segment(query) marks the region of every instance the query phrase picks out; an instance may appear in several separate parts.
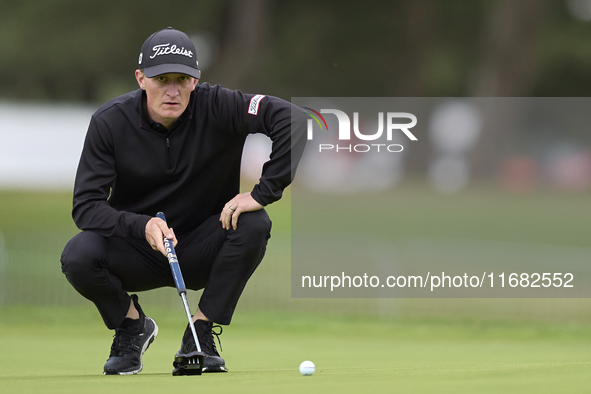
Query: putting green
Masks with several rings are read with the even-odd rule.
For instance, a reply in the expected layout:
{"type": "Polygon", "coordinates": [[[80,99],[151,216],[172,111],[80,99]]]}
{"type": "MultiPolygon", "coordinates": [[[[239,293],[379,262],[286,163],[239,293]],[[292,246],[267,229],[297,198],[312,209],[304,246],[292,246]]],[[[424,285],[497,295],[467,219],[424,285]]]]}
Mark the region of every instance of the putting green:
{"type": "MultiPolygon", "coordinates": [[[[95,308],[76,293],[59,270],[59,256],[67,240],[77,232],[70,218],[71,194],[0,192],[0,321],[0,393],[143,393],[183,393],[187,390],[213,390],[217,393],[404,393],[566,393],[589,392],[591,385],[591,331],[588,300],[582,299],[390,299],[290,299],[289,228],[289,205],[273,204],[269,209],[275,222],[266,260],[249,282],[232,325],[224,330],[222,355],[226,360],[230,373],[187,377],[171,377],[172,361],[185,326],[181,303],[174,289],[162,289],[139,295],[143,307],[160,325],[159,335],[144,357],[144,370],[136,376],[102,376],[102,367],[108,356],[112,333],[105,329],[95,308]],[[314,376],[300,376],[297,366],[307,358],[317,364],[314,376]],[[356,317],[321,314],[330,311],[362,313],[373,317],[356,317]]],[[[391,207],[402,235],[466,239],[476,238],[575,247],[588,247],[589,222],[588,195],[510,196],[500,193],[477,192],[448,199],[418,189],[397,192],[392,197],[397,203],[391,207]]],[[[377,215],[384,204],[375,204],[377,215]]],[[[191,305],[195,305],[196,295],[191,294],[191,305]]]]}
{"type": "Polygon", "coordinates": [[[160,334],[144,357],[144,370],[136,376],[101,376],[102,366],[108,355],[112,335],[104,327],[91,305],[81,308],[9,307],[0,310],[0,385],[2,393],[168,393],[186,390],[214,390],[221,393],[358,393],[363,392],[446,393],[524,393],[587,392],[591,384],[591,328],[583,325],[563,325],[532,323],[507,323],[466,320],[369,319],[356,317],[271,313],[239,313],[223,335],[223,356],[227,362],[230,373],[187,377],[171,377],[172,356],[177,349],[184,326],[182,310],[153,309],[149,313],[160,325],[160,334]],[[316,363],[316,374],[308,377],[300,376],[298,369],[300,362],[307,359],[316,363]]]}

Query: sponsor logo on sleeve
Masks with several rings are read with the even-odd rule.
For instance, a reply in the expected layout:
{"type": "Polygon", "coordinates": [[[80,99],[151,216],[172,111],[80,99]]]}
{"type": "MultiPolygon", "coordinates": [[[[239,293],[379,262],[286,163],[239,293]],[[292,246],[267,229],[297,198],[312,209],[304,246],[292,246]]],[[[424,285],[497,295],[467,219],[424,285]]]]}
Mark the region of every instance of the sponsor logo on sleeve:
{"type": "Polygon", "coordinates": [[[249,114],[256,115],[258,114],[259,107],[260,101],[267,95],[263,95],[257,94],[251,98],[248,111],[249,114]]]}

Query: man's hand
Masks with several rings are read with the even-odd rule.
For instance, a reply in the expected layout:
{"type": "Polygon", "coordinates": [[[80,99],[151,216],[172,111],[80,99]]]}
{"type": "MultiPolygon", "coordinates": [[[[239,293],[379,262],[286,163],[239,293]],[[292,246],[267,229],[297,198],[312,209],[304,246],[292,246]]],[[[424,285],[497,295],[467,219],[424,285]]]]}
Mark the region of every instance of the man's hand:
{"type": "Polygon", "coordinates": [[[146,225],[145,231],[146,239],[152,248],[152,249],[160,251],[166,257],[166,252],[164,248],[163,237],[164,236],[173,242],[173,246],[177,247],[176,246],[178,242],[172,228],[168,228],[166,222],[159,218],[153,217],[155,218],[150,219],[146,225]]]}
{"type": "Polygon", "coordinates": [[[227,203],[225,205],[222,211],[219,219],[224,229],[229,230],[232,228],[236,230],[238,226],[238,218],[241,213],[255,211],[262,209],[264,206],[255,201],[249,193],[238,194],[227,203]]]}

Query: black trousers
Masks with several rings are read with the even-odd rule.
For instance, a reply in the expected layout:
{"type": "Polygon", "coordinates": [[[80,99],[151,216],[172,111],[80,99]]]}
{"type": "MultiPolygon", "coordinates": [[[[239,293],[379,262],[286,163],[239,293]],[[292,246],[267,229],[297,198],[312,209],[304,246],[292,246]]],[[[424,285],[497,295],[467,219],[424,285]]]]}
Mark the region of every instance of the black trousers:
{"type": "MultiPolygon", "coordinates": [[[[240,296],[248,280],[263,258],[270,235],[271,222],[265,210],[241,213],[237,230],[223,230],[218,215],[212,216],[191,233],[177,234],[178,243],[176,249],[179,263],[187,288],[195,290],[204,289],[199,305],[200,310],[211,320],[219,324],[229,324],[240,296]]],[[[175,287],[167,258],[158,251],[154,251],[145,239],[104,237],[91,231],[83,231],[69,241],[61,256],[62,270],[68,280],[80,294],[94,303],[108,328],[112,329],[120,327],[129,309],[131,298],[128,292],[143,291],[167,286],[175,287]]]]}

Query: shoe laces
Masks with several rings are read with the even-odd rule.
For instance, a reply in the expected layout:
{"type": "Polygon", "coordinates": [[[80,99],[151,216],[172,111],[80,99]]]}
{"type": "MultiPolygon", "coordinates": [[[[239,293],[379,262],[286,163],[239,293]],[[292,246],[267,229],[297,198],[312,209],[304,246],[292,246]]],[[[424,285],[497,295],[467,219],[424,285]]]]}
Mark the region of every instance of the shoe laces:
{"type": "Polygon", "coordinates": [[[220,347],[220,351],[223,351],[220,338],[218,337],[223,333],[223,328],[218,325],[212,325],[210,329],[206,329],[206,330],[200,333],[199,338],[200,344],[203,350],[214,355],[219,356],[219,354],[217,351],[214,339],[213,340],[214,335],[217,339],[217,340],[220,347]],[[219,327],[219,332],[214,331],[214,329],[218,329],[219,327]]]}
{"type": "Polygon", "coordinates": [[[128,329],[118,328],[115,330],[114,339],[111,348],[110,357],[120,357],[125,354],[129,354],[138,353],[139,347],[134,343],[136,338],[130,333],[128,329]]]}

